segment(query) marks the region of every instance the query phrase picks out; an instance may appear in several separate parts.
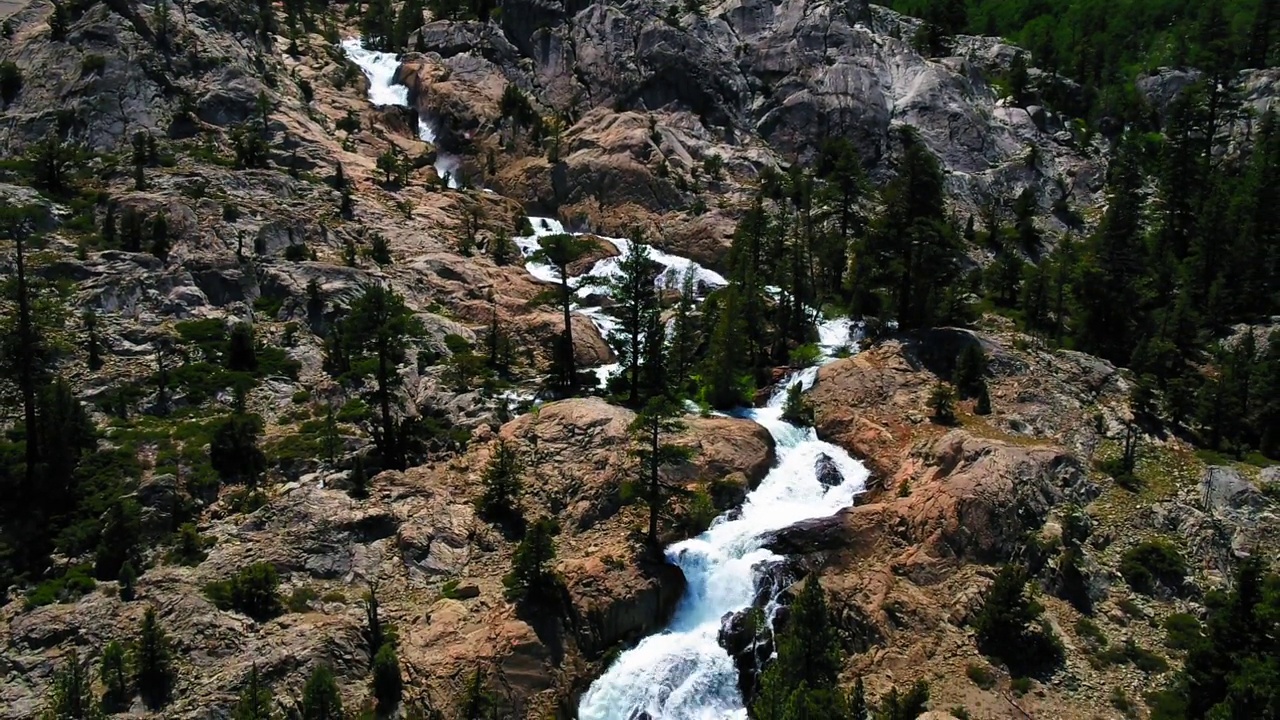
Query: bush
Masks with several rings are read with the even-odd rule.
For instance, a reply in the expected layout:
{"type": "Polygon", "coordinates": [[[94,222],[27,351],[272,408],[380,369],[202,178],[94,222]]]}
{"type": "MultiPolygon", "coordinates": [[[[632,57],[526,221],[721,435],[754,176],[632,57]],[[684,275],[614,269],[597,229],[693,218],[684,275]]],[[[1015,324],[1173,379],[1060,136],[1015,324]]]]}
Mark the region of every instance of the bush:
{"type": "Polygon", "coordinates": [[[231,579],[209,583],[205,588],[206,595],[219,609],[238,611],[258,621],[268,620],[281,614],[284,610],[278,593],[279,578],[274,567],[268,563],[255,563],[242,570],[231,579]]]}
{"type": "Polygon", "coordinates": [[[1121,560],[1120,571],[1127,583],[1136,591],[1146,594],[1154,594],[1161,588],[1177,593],[1181,588],[1186,575],[1186,568],[1184,560],[1176,548],[1168,541],[1155,539],[1145,541],[1125,552],[1121,560]]]}
{"type": "Polygon", "coordinates": [[[1107,646],[1109,641],[1102,629],[1091,619],[1086,617],[1083,617],[1076,621],[1074,628],[1076,635],[1095,648],[1102,648],[1107,646]]]}
{"type": "Polygon", "coordinates": [[[503,578],[509,599],[514,601],[527,599],[544,595],[554,588],[558,581],[551,566],[556,557],[555,536],[560,529],[554,519],[543,517],[534,522],[524,536],[513,555],[511,572],[503,578]]]}
{"type": "Polygon", "coordinates": [[[290,594],[286,603],[289,612],[296,613],[304,613],[310,611],[310,603],[316,600],[318,596],[317,592],[311,588],[304,585],[293,590],[290,594]]]}
{"type": "Polygon", "coordinates": [[[1011,691],[1017,696],[1022,696],[1031,690],[1033,683],[1031,679],[1026,677],[1019,677],[1011,680],[1010,685],[1011,691]]]}
{"type": "Polygon", "coordinates": [[[986,664],[970,663],[966,668],[966,675],[975,685],[984,690],[988,690],[996,685],[997,679],[994,672],[986,664]]]}
{"type": "Polygon", "coordinates": [[[185,523],[179,528],[177,540],[167,556],[169,562],[181,565],[192,566],[199,565],[207,556],[205,549],[209,543],[209,539],[201,536],[193,523],[185,523]]]}
{"type": "Polygon", "coordinates": [[[88,54],[81,58],[81,73],[84,75],[92,75],[101,73],[106,68],[106,59],[102,55],[94,54],[88,54]]]}
{"type": "Polygon", "coordinates": [[[1199,645],[1204,639],[1203,631],[1200,621],[1192,615],[1184,613],[1174,613],[1166,618],[1162,626],[1166,632],[1165,645],[1170,648],[1181,650],[1190,650],[1199,645]]]}
{"type": "Polygon", "coordinates": [[[64,574],[41,583],[26,595],[25,602],[27,609],[51,604],[73,602],[96,589],[96,582],[92,576],[90,564],[69,567],[64,574]]]}
{"type": "Polygon", "coordinates": [[[1132,699],[1130,699],[1123,689],[1116,687],[1111,690],[1109,699],[1112,706],[1126,718],[1135,718],[1139,717],[1138,708],[1132,699]]]}

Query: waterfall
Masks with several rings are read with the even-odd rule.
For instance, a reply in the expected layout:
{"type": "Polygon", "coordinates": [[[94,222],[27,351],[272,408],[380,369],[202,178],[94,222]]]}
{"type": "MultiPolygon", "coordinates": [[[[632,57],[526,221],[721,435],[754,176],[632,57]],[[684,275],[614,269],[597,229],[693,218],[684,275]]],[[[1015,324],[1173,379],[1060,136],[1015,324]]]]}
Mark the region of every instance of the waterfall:
{"type": "MultiPolygon", "coordinates": [[[[763,547],[767,534],[803,520],[830,515],[852,504],[855,495],[864,490],[869,471],[840,448],[818,439],[814,429],[794,426],[781,418],[789,387],[797,384],[808,391],[816,380],[817,366],[797,371],[780,384],[763,408],[742,409],[733,414],[760,424],[771,434],[777,446],[777,462],[737,512],[719,517],[705,533],[667,548],[666,559],[682,569],[688,584],[669,626],[622,654],[584,694],[579,705],[579,720],[739,720],[747,717],[734,662],[717,640],[724,616],[748,608],[755,599],[761,573],[783,558],[763,547]],[[816,467],[824,457],[838,468],[842,481],[832,487],[819,482],[816,467]]],[[[618,324],[600,308],[582,307],[580,300],[608,291],[607,279],[617,275],[620,257],[599,260],[587,275],[569,281],[579,301],[576,310],[590,318],[605,336],[618,324]]],[[[656,281],[669,288],[685,272],[692,270],[698,283],[711,288],[728,284],[722,276],[691,261],[651,248],[650,257],[668,269],[656,281]]],[[[848,319],[820,320],[818,324],[820,361],[830,360],[837,352],[856,344],[855,328],[848,319]]],[[[527,258],[537,251],[541,237],[566,231],[560,223],[550,218],[529,218],[534,234],[514,239],[527,258]]],[[[530,261],[525,266],[534,277],[549,282],[561,281],[557,269],[530,261]]],[[[626,239],[602,237],[625,255],[631,245],[626,239]]],[[[596,368],[602,382],[617,366],[596,368]]]]}
{"type": "MultiPolygon", "coordinates": [[[[341,43],[342,50],[364,73],[370,82],[369,101],[376,105],[408,106],[408,88],[395,82],[395,77],[400,65],[398,57],[393,53],[372,51],[364,48],[359,38],[350,38],[341,43]]],[[[460,166],[459,159],[440,150],[436,143],[436,129],[420,116],[418,122],[418,138],[435,146],[437,155],[434,167],[441,177],[448,175],[450,188],[459,188],[457,177],[460,166]]]]}

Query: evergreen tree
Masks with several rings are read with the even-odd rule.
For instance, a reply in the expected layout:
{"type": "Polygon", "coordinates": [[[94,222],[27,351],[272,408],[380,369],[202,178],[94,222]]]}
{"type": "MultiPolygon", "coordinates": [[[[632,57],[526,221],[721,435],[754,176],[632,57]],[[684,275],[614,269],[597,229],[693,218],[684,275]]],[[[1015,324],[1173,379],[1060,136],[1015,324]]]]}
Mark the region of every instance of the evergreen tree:
{"type": "Polygon", "coordinates": [[[943,425],[950,425],[956,422],[955,407],[955,394],[951,387],[939,381],[933,388],[928,399],[928,404],[931,411],[931,417],[934,422],[943,425]]]}
{"type": "Polygon", "coordinates": [[[649,514],[647,539],[651,548],[659,548],[658,522],[672,493],[681,493],[683,489],[665,482],[661,478],[661,468],[685,461],[691,456],[691,449],[665,442],[672,435],[681,432],[686,426],[681,419],[682,409],[678,403],[668,397],[660,396],[651,399],[630,425],[633,444],[631,454],[638,462],[640,472],[636,482],[630,486],[630,493],[644,500],[648,506],[649,514]]]}
{"type": "Polygon", "coordinates": [[[272,711],[273,697],[270,688],[262,681],[256,662],[251,667],[249,677],[232,712],[232,720],[270,720],[275,716],[272,711]]]}
{"type": "Polygon", "coordinates": [[[119,586],[119,597],[126,602],[130,602],[134,600],[136,596],[136,587],[137,573],[130,562],[125,562],[121,567],[117,578],[119,586]]]}
{"type": "Polygon", "coordinates": [[[877,312],[880,302],[875,291],[881,288],[902,329],[926,327],[943,317],[944,289],[955,283],[961,251],[958,236],[946,215],[942,172],[937,160],[911,130],[903,129],[902,137],[905,151],[896,176],[883,191],[884,211],[873,221],[858,262],[869,266],[869,285],[858,288],[854,300],[854,311],[877,312]]]}
{"type": "Polygon", "coordinates": [[[719,293],[714,329],[709,339],[707,351],[699,381],[703,400],[716,409],[730,409],[747,403],[748,393],[753,385],[751,351],[742,344],[749,339],[744,326],[745,320],[741,291],[732,284],[719,293]]]}
{"type": "Polygon", "coordinates": [[[383,467],[403,469],[407,464],[404,450],[397,441],[397,427],[392,411],[396,398],[399,381],[395,369],[404,360],[409,339],[420,334],[420,325],[399,294],[380,285],[370,283],[352,304],[342,325],[342,337],[353,367],[367,367],[372,364],[376,385],[371,395],[378,409],[379,424],[373,431],[374,441],[378,448],[383,467]],[[356,357],[366,361],[357,364],[356,357]]]}
{"type": "Polygon", "coordinates": [[[611,296],[616,303],[614,311],[619,320],[617,329],[610,333],[608,340],[617,355],[626,389],[627,404],[634,407],[641,403],[642,369],[646,355],[646,339],[659,311],[658,297],[655,285],[656,265],[651,259],[648,247],[641,243],[641,238],[637,235],[632,238],[627,251],[619,264],[619,275],[611,283],[611,296]]]}
{"type": "Polygon", "coordinates": [[[573,295],[569,283],[568,266],[591,250],[590,243],[576,236],[560,233],[539,238],[539,250],[532,255],[531,260],[551,265],[560,276],[559,301],[563,314],[564,329],[556,353],[556,371],[561,389],[570,392],[576,391],[579,385],[572,334],[571,312],[573,295]]]}
{"type": "Polygon", "coordinates": [[[696,314],[695,277],[692,270],[688,270],[680,277],[680,295],[675,308],[665,368],[670,380],[670,384],[677,394],[683,396],[687,390],[693,371],[696,366],[700,341],[699,319],[696,314]]]}
{"type": "Polygon", "coordinates": [[[98,702],[93,695],[90,675],[87,662],[81,663],[74,649],[55,675],[41,720],[95,720],[104,716],[98,702]]]}
{"type": "Polygon", "coordinates": [[[161,627],[154,607],[149,607],[145,613],[138,637],[134,643],[132,663],[135,688],[150,709],[158,709],[166,705],[169,701],[175,679],[171,653],[166,633],[161,627]]]}
{"type": "Polygon", "coordinates": [[[356,455],[353,461],[349,477],[351,488],[350,492],[351,496],[357,499],[365,499],[368,495],[368,479],[362,455],[356,455]]]}
{"type": "Polygon", "coordinates": [[[372,691],[380,714],[389,714],[399,705],[403,691],[403,681],[397,653],[394,644],[387,643],[382,645],[374,657],[372,665],[372,691]]]}
{"type": "Polygon", "coordinates": [[[965,345],[958,357],[953,378],[953,383],[962,399],[977,397],[985,386],[986,358],[981,345],[975,341],[965,345]]]}
{"type": "Polygon", "coordinates": [[[342,697],[332,671],[327,664],[320,663],[313,669],[304,687],[301,703],[301,720],[344,720],[345,716],[343,706],[342,697]]]}
{"type": "Polygon", "coordinates": [[[752,716],[761,720],[846,720],[848,709],[837,685],[841,662],[838,639],[827,607],[825,595],[816,578],[809,578],[789,608],[786,624],[781,632],[776,635],[776,659],[765,669],[760,682],[761,691],[752,705],[752,716]]]}
{"type": "Polygon", "coordinates": [[[114,580],[120,575],[122,567],[135,557],[141,536],[140,510],[135,500],[127,498],[117,498],[108,509],[103,522],[95,555],[94,571],[97,578],[101,580],[114,580]]]}
{"type": "Polygon", "coordinates": [[[226,366],[228,370],[242,372],[252,372],[256,370],[258,365],[253,328],[250,324],[243,322],[237,322],[232,327],[228,336],[226,356],[226,366]]]}
{"type": "Polygon", "coordinates": [[[96,371],[102,368],[101,347],[101,342],[98,332],[97,314],[90,310],[86,310],[82,315],[82,325],[86,337],[87,365],[90,370],[96,371]]]}
{"type": "Polygon", "coordinates": [[[555,537],[560,528],[553,518],[543,517],[534,521],[529,527],[513,555],[511,572],[504,577],[503,581],[509,599],[514,601],[548,599],[559,582],[552,566],[556,556],[555,537]]]}
{"type": "Polygon", "coordinates": [[[461,717],[476,720],[497,720],[499,709],[498,701],[494,695],[486,686],[481,672],[478,668],[472,673],[467,682],[460,708],[461,717]]]}
{"type": "Polygon", "coordinates": [[[105,712],[112,713],[121,712],[127,707],[132,696],[127,674],[125,651],[120,643],[113,640],[104,648],[100,663],[99,676],[104,689],[101,704],[105,712]]]}
{"type": "Polygon", "coordinates": [[[856,680],[848,701],[847,702],[848,714],[850,720],[868,720],[869,708],[865,694],[865,688],[861,675],[856,680]]]}
{"type": "Polygon", "coordinates": [[[266,469],[266,456],[257,445],[263,429],[263,423],[258,415],[236,412],[223,418],[215,428],[209,448],[210,465],[225,483],[240,483],[255,489],[266,469]]]}
{"type": "Polygon", "coordinates": [[[1042,618],[1043,607],[1028,594],[1026,570],[1018,566],[1005,565],[985,596],[983,606],[974,623],[979,648],[983,653],[1002,659],[1016,677],[1053,668],[1061,662],[1063,655],[1062,644],[1042,618]]]}
{"type": "Polygon", "coordinates": [[[510,524],[514,527],[518,527],[523,519],[519,503],[523,487],[521,476],[524,468],[514,447],[505,440],[499,440],[482,476],[483,492],[477,503],[477,508],[482,516],[495,521],[510,524]]]}

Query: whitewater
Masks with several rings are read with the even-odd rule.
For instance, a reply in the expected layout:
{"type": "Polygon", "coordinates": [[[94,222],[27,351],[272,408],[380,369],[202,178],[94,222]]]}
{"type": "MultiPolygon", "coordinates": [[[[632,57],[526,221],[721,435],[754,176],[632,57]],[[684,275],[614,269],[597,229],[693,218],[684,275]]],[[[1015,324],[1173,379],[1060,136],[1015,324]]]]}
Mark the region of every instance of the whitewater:
{"type": "MultiPolygon", "coordinates": [[[[747,713],[738,686],[738,672],[731,658],[717,641],[724,616],[748,608],[755,599],[766,569],[783,559],[763,546],[770,533],[803,520],[831,515],[852,504],[855,495],[864,490],[869,471],[840,448],[820,440],[813,430],[788,423],[781,417],[789,388],[797,384],[807,392],[816,380],[817,366],[797,371],[780,384],[763,408],[744,408],[732,414],[761,424],[773,436],[777,451],[776,464],[738,510],[717,518],[705,533],[666,548],[666,560],[682,569],[688,585],[668,626],[622,654],[584,694],[579,705],[579,720],[745,720],[747,713]],[[828,487],[819,481],[816,466],[825,457],[841,474],[841,483],[828,487]]],[[[585,276],[570,279],[576,311],[589,317],[605,338],[619,326],[615,319],[589,302],[591,296],[609,293],[609,280],[620,274],[619,262],[631,249],[630,239],[601,237],[619,250],[619,256],[598,261],[585,276]]],[[[342,42],[342,48],[370,80],[369,100],[379,105],[408,105],[408,89],[393,82],[399,63],[394,54],[368,51],[357,38],[342,42]]],[[[692,274],[699,294],[727,284],[724,277],[690,260],[649,247],[650,257],[665,268],[655,281],[662,287],[677,288],[686,274],[692,274]]],[[[543,237],[566,231],[555,219],[531,217],[532,234],[513,239],[526,258],[526,270],[539,280],[560,282],[557,269],[531,260],[543,237]]],[[[857,344],[855,328],[849,321],[818,319],[820,363],[857,344]]],[[[442,175],[449,173],[451,187],[456,187],[457,159],[439,152],[435,169],[442,175]]],[[[435,144],[435,129],[419,118],[419,138],[435,144]]],[[[619,368],[616,364],[594,368],[601,385],[619,368]]]]}
{"type": "MultiPolygon", "coordinates": [[[[361,70],[369,80],[370,86],[368,95],[370,102],[376,105],[408,106],[408,87],[395,83],[395,75],[401,63],[394,53],[372,51],[363,47],[359,37],[345,40],[340,44],[343,51],[361,70]]],[[[448,176],[448,187],[459,188],[458,174],[460,165],[458,158],[443,152],[437,146],[434,167],[440,177],[448,176]]],[[[418,137],[436,147],[437,135],[434,127],[420,116],[418,122],[418,137]]]]}
{"type": "MultiPolygon", "coordinates": [[[[803,520],[830,515],[852,504],[855,495],[864,490],[869,471],[840,448],[817,438],[815,430],[794,425],[781,418],[789,389],[797,384],[807,392],[816,380],[817,365],[792,373],[773,393],[765,407],[738,410],[732,414],[758,423],[770,433],[777,446],[777,463],[737,511],[719,517],[705,533],[667,548],[666,560],[682,568],[688,587],[667,627],[623,654],[585,693],[579,705],[579,720],[739,720],[747,717],[733,660],[717,641],[724,616],[748,608],[756,597],[764,571],[784,558],[763,547],[768,534],[803,520]],[[843,480],[830,488],[819,481],[816,468],[823,457],[835,465],[843,480]]],[[[618,248],[619,256],[598,261],[585,276],[569,279],[575,295],[575,310],[589,317],[606,337],[618,324],[602,309],[583,304],[591,296],[608,292],[610,279],[618,276],[620,259],[630,251],[632,240],[597,236],[618,248]]],[[[662,287],[677,287],[686,273],[692,273],[697,289],[711,289],[728,284],[722,276],[685,258],[648,247],[650,258],[666,269],[655,280],[662,287]]],[[[820,362],[831,360],[838,352],[856,345],[855,328],[848,319],[818,320],[820,362]]],[[[531,217],[532,235],[514,238],[527,260],[537,251],[541,238],[566,231],[562,224],[552,219],[531,217]]],[[[556,268],[529,260],[525,266],[532,276],[551,283],[561,281],[556,268]]],[[[601,383],[618,368],[616,364],[595,368],[601,383]]]]}

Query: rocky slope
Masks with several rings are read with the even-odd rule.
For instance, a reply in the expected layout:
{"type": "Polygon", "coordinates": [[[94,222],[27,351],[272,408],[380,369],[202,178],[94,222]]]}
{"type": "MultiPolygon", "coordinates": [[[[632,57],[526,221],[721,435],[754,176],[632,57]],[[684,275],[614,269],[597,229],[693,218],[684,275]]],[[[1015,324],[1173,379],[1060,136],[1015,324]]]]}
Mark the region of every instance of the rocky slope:
{"type": "MultiPolygon", "coordinates": [[[[554,212],[575,225],[618,236],[640,225],[654,242],[710,266],[722,265],[735,220],[763,168],[810,160],[826,135],[851,137],[874,178],[893,173],[896,125],[912,125],[943,162],[958,213],[1033,189],[1045,228],[1065,228],[1064,206],[1091,219],[1105,172],[1101,140],[1088,141],[1044,108],[1015,108],[993,86],[1016,50],[988,38],[961,38],[954,58],[924,58],[907,43],[916,21],[861,2],[729,0],[689,13],[646,0],[594,5],[515,0],[492,22],[429,21],[420,32],[425,53],[407,55],[400,72],[418,112],[439,125],[439,145],[460,157],[472,189],[443,190],[432,164],[437,149],[418,139],[411,111],[369,104],[366,79],[321,32],[300,35],[296,55],[283,32],[259,38],[253,5],[232,0],[191,0],[175,4],[75,3],[63,39],[52,38],[49,1],[0,2],[0,61],[14,63],[22,84],[5,102],[0,199],[43,206],[40,227],[51,232],[36,271],[66,290],[65,314],[97,313],[105,366],[90,372],[80,328],[69,322],[57,332],[67,354],[60,368],[88,400],[103,401],[150,376],[177,323],[195,319],[252,320],[259,335],[299,363],[297,377],[269,377],[248,398],[276,449],[345,398],[323,369],[323,336],[364,283],[384,282],[401,294],[428,332],[411,350],[448,355],[447,335],[478,341],[495,317],[518,347],[514,384],[528,390],[543,373],[560,319],[539,281],[491,256],[526,212],[554,212]],[[22,157],[53,133],[75,146],[76,190],[53,201],[36,195],[22,157]],[[167,220],[170,247],[163,257],[106,246],[99,227],[130,211],[167,220]],[[536,139],[501,109],[506,86],[520,87],[551,130],[536,139]],[[268,144],[262,167],[244,168],[235,155],[238,128],[261,125],[268,144]],[[135,183],[128,144],[139,130],[157,139],[158,154],[135,183]],[[385,183],[376,158],[394,147],[411,166],[404,188],[385,183]],[[354,207],[346,214],[332,178],[338,166],[353,185],[354,207]],[[381,237],[391,262],[372,257],[381,237]]],[[[131,636],[146,606],[156,606],[180,656],[179,702],[154,717],[223,717],[255,663],[286,708],[297,701],[304,677],[318,662],[333,665],[351,707],[369,700],[361,595],[374,580],[387,618],[399,625],[409,707],[430,704],[451,717],[465,680],[479,668],[511,717],[561,716],[617,646],[656,629],[681,593],[682,577],[639,559],[640,512],[622,503],[629,412],[589,399],[553,403],[513,420],[496,394],[452,383],[444,366],[402,368],[409,414],[438,413],[472,434],[466,451],[439,453],[423,466],[376,476],[369,500],[351,500],[344,484],[351,461],[371,440],[357,424],[343,421],[343,448],[332,465],[310,452],[273,469],[266,506],[247,512],[230,493],[196,502],[144,441],[136,495],[158,540],[134,602],[121,602],[111,581],[76,602],[28,609],[18,600],[0,608],[0,719],[32,717],[61,658],[131,636]],[[513,543],[474,515],[477,479],[498,437],[516,443],[531,462],[527,510],[561,518],[558,569],[568,589],[561,618],[527,617],[502,597],[513,543]],[[287,594],[303,588],[296,611],[264,623],[213,608],[201,588],[259,560],[277,567],[287,594]],[[194,503],[210,556],[193,568],[165,562],[169,514],[184,503],[194,503]]],[[[1130,595],[1115,572],[1121,552],[1147,533],[1184,537],[1201,585],[1218,583],[1232,553],[1276,544],[1274,477],[1235,467],[1207,470],[1177,439],[1149,438],[1136,497],[1093,469],[1094,460],[1115,454],[1127,411],[1128,380],[1111,365],[1073,352],[1049,352],[1012,333],[941,331],[895,339],[823,369],[813,394],[819,432],[867,461],[878,485],[860,505],[829,520],[786,530],[775,541],[821,575],[842,613],[850,676],[864,673],[874,694],[920,676],[934,682],[937,707],[963,703],[978,717],[1019,716],[1016,707],[1061,718],[1108,714],[1112,687],[1137,696],[1148,679],[1129,666],[1094,667],[1066,602],[1049,599],[1050,614],[1071,645],[1067,671],[1024,698],[967,684],[962,669],[980,660],[964,626],[993,570],[1037,532],[1051,545],[1067,505],[1084,505],[1094,525],[1089,554],[1104,632],[1162,652],[1154,623],[1175,609],[1197,611],[1196,597],[1153,600],[1130,595]],[[993,416],[963,412],[959,429],[940,429],[927,421],[926,398],[937,378],[949,378],[959,346],[979,341],[989,354],[993,416]]],[[[670,478],[708,491],[720,510],[732,506],[774,461],[769,435],[744,420],[696,419],[683,439],[698,452],[670,478]]],[[[608,361],[612,353],[586,316],[576,315],[575,354],[584,365],[608,361]]],[[[1247,84],[1255,108],[1274,97],[1275,71],[1258,72],[1247,84]]],[[[1157,99],[1182,80],[1166,73],[1141,88],[1157,99]]],[[[203,411],[217,414],[232,396],[222,390],[203,411]]],[[[141,412],[156,400],[148,389],[128,409],[141,412]]],[[[94,418],[104,429],[114,421],[96,405],[94,418]]]]}

